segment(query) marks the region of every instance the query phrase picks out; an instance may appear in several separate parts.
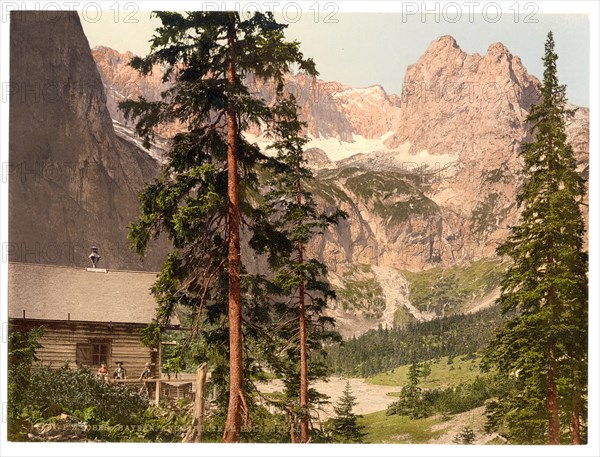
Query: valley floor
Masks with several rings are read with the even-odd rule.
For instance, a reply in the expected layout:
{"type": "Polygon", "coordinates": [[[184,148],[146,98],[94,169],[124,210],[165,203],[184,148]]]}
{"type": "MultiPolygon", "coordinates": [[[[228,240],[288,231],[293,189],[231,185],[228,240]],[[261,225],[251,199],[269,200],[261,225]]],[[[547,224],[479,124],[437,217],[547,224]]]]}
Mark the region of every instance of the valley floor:
{"type": "MultiPolygon", "coordinates": [[[[330,397],[330,404],[324,406],[319,418],[323,422],[334,415],[333,409],[333,405],[336,404],[344,389],[347,381],[351,384],[352,393],[356,398],[357,404],[352,411],[357,414],[367,414],[385,410],[389,404],[397,399],[387,394],[390,392],[397,392],[401,389],[397,386],[376,385],[366,383],[364,379],[358,378],[331,377],[328,382],[321,381],[314,383],[311,387],[316,389],[317,391],[330,397]]],[[[259,385],[259,389],[264,393],[283,391],[283,383],[279,380],[272,380],[267,383],[259,385]]]]}
{"type": "Polygon", "coordinates": [[[365,429],[367,435],[364,442],[372,444],[455,444],[452,440],[467,426],[471,427],[475,434],[474,444],[480,445],[485,444],[502,444],[503,440],[494,434],[488,434],[483,430],[485,419],[483,406],[467,412],[456,414],[448,418],[444,418],[438,415],[423,419],[414,420],[396,415],[386,416],[385,411],[378,412],[366,415],[358,422],[366,427],[365,429]]]}
{"type": "MultiPolygon", "coordinates": [[[[502,444],[501,440],[495,435],[486,434],[483,428],[485,419],[483,406],[466,412],[457,414],[444,418],[438,415],[424,419],[414,420],[396,415],[387,416],[385,412],[388,405],[398,398],[392,394],[400,391],[400,386],[371,384],[360,378],[331,377],[328,382],[319,381],[312,386],[320,392],[330,397],[330,404],[325,406],[319,414],[319,420],[324,421],[334,416],[333,407],[342,393],[348,380],[357,403],[353,410],[354,413],[362,415],[359,423],[365,426],[366,437],[364,442],[372,444],[452,444],[455,437],[467,426],[471,427],[475,433],[475,444],[502,444]]],[[[260,390],[264,393],[277,392],[283,390],[283,383],[279,380],[273,380],[259,386],[260,390]]]]}

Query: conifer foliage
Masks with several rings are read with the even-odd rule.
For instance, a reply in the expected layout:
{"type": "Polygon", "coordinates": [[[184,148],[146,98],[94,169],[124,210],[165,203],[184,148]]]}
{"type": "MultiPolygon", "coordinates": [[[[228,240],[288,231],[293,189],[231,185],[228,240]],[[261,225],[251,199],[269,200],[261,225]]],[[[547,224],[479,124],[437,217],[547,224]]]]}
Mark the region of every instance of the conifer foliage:
{"type": "Polygon", "coordinates": [[[323,263],[309,256],[307,246],[314,237],[346,215],[338,210],[329,215],[319,212],[311,193],[307,192],[305,183],[313,179],[312,173],[306,168],[303,148],[308,140],[300,134],[305,124],[298,120],[296,99],[290,94],[280,100],[275,109],[276,126],[273,130],[274,138],[271,148],[275,151],[282,170],[271,179],[271,190],[266,194],[264,212],[279,229],[289,243],[274,263],[273,291],[275,296],[281,298],[273,304],[281,310],[276,314],[282,318],[275,327],[284,347],[283,356],[273,362],[276,372],[285,379],[287,398],[292,401],[299,400],[296,410],[300,417],[300,442],[309,442],[310,405],[318,401],[320,396],[309,388],[309,382],[325,375],[327,371],[323,364],[309,358],[309,353],[321,350],[326,340],[335,340],[340,337],[333,331],[334,323],[333,319],[324,315],[327,300],[335,296],[328,283],[322,280],[327,270],[323,263]]]}
{"type": "Polygon", "coordinates": [[[352,390],[349,381],[347,381],[345,388],[334,409],[336,416],[329,421],[328,425],[331,431],[331,437],[334,443],[362,443],[366,435],[363,430],[365,428],[358,423],[358,419],[363,416],[354,414],[353,409],[356,404],[356,397],[352,394],[352,390]]]}
{"type": "Polygon", "coordinates": [[[424,364],[414,362],[410,365],[407,376],[407,384],[402,387],[399,400],[388,407],[388,413],[392,413],[409,416],[412,419],[417,419],[429,416],[429,406],[423,395],[423,391],[419,386],[420,381],[423,376],[423,368],[424,364]]]}
{"type": "Polygon", "coordinates": [[[518,198],[522,213],[519,224],[512,228],[508,240],[497,249],[498,254],[509,257],[512,262],[503,279],[499,301],[503,313],[511,317],[496,334],[488,347],[486,364],[515,379],[517,387],[495,404],[494,421],[506,425],[508,440],[521,443],[542,442],[557,444],[567,441],[580,445],[585,439],[587,384],[588,298],[587,255],[582,247],[585,229],[582,213],[582,201],[586,192],[584,179],[576,172],[576,163],[565,132],[565,120],[574,113],[566,107],[565,86],[558,83],[557,56],[551,31],[547,38],[543,60],[545,68],[540,100],[531,110],[528,119],[534,140],[524,144],[520,153],[523,160],[525,181],[518,198]]]}
{"type": "Polygon", "coordinates": [[[140,196],[141,208],[139,219],[130,225],[130,237],[139,253],[143,254],[151,240],[165,235],[173,245],[153,290],[159,304],[156,326],[147,332],[147,338],[157,337],[178,306],[182,305],[192,310],[193,318],[190,342],[202,338],[220,364],[213,372],[213,378],[218,385],[229,385],[229,397],[221,399],[228,409],[223,438],[227,442],[239,441],[242,420],[249,421],[249,401],[244,373],[252,370],[253,365],[247,350],[250,338],[256,335],[256,327],[269,319],[269,313],[262,309],[264,284],[257,275],[251,275],[242,263],[241,236],[248,237],[248,246],[257,251],[268,252],[273,259],[286,240],[261,215],[258,202],[260,198],[259,171],[279,172],[280,164],[245,139],[244,132],[251,126],[271,128],[277,125],[275,109],[251,92],[246,83],[250,77],[269,82],[279,96],[283,95],[284,74],[293,68],[313,76],[317,74],[312,60],[304,58],[297,42],[286,42],[283,32],[286,26],[277,23],[271,14],[252,14],[245,18],[234,12],[192,12],[186,13],[156,12],[163,25],[156,30],[149,56],[132,59],[131,66],[148,75],[156,64],[165,66],[164,81],[172,83],[161,101],[153,102],[143,99],[125,101],[120,105],[126,116],[137,120],[136,131],[148,146],[155,128],[161,123],[177,121],[186,129],[174,137],[161,178],[147,187],[140,196]]]}

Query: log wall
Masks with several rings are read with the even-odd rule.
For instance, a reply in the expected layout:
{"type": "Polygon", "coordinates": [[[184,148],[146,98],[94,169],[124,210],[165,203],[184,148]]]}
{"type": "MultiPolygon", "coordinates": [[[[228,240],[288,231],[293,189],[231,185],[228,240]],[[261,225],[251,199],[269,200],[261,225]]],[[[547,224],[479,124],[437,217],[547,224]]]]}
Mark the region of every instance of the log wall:
{"type": "MultiPolygon", "coordinates": [[[[138,378],[143,370],[146,362],[151,362],[153,374],[157,372],[158,353],[152,348],[143,346],[140,341],[139,329],[144,328],[143,324],[119,324],[66,321],[47,321],[27,319],[11,319],[11,328],[15,328],[27,330],[36,327],[43,326],[45,330],[40,342],[44,347],[37,351],[37,355],[43,365],[48,365],[57,368],[68,362],[70,366],[76,367],[76,352],[77,344],[102,343],[110,344],[107,366],[111,377],[117,361],[121,361],[128,374],[128,378],[138,378]]],[[[95,371],[99,367],[95,366],[90,368],[95,371]]]]}

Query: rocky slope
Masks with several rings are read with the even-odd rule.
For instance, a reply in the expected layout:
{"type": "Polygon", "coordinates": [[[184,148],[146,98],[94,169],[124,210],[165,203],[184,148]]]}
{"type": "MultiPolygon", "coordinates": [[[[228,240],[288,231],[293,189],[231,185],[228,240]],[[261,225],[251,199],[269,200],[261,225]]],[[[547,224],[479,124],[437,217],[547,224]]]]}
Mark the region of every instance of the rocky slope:
{"type": "MultiPolygon", "coordinates": [[[[397,124],[400,117],[400,98],[395,95],[388,95],[381,86],[374,86],[362,89],[355,89],[336,82],[323,81],[301,75],[286,75],[286,90],[294,95],[298,101],[303,119],[308,123],[307,134],[314,140],[334,140],[335,142],[350,143],[364,139],[378,143],[381,136],[389,133],[397,124]]],[[[149,100],[160,100],[161,94],[170,86],[162,81],[163,69],[156,64],[151,75],[142,76],[128,65],[133,56],[131,52],[122,53],[107,47],[100,46],[93,49],[93,54],[105,88],[107,99],[107,106],[112,118],[122,124],[131,127],[132,123],[125,120],[117,105],[121,100],[142,96],[149,100]]],[[[247,82],[251,91],[270,102],[276,93],[272,85],[249,78],[247,82]]],[[[182,126],[171,124],[162,127],[157,133],[164,137],[172,137],[182,126]]],[[[259,138],[262,131],[255,129],[251,133],[259,138]]]]}
{"type": "MultiPolygon", "coordinates": [[[[521,143],[530,137],[525,122],[530,105],[538,99],[538,80],[527,72],[520,59],[500,43],[492,44],[484,56],[464,53],[452,37],[444,36],[433,41],[421,58],[407,70],[401,98],[388,94],[379,86],[357,89],[292,74],[286,78],[287,89],[299,99],[301,115],[308,124],[308,156],[318,178],[311,187],[323,209],[343,208],[350,216],[309,248],[327,262],[340,298],[331,309],[346,334],[401,320],[434,318],[439,312],[415,308],[408,299],[409,287],[402,271],[419,271],[433,267],[468,266],[475,260],[495,257],[495,248],[506,236],[508,226],[517,222],[519,211],[515,204],[516,192],[522,181],[518,153],[521,143]]],[[[158,67],[150,78],[141,78],[126,65],[132,55],[96,47],[94,55],[107,94],[109,111],[123,137],[131,137],[131,128],[114,108],[122,98],[141,95],[155,100],[164,88],[158,67]]],[[[568,133],[575,150],[581,172],[586,174],[589,154],[589,112],[580,108],[569,124],[568,133]]],[[[494,292],[476,295],[460,310],[464,312],[492,305],[494,292]]],[[[249,81],[252,88],[266,100],[271,100],[273,90],[267,85],[249,81]]],[[[265,144],[260,129],[248,132],[259,145],[265,144]]],[[[182,126],[166,126],[162,134],[167,138],[182,126]]]]}
{"type": "MultiPolygon", "coordinates": [[[[531,139],[525,121],[530,105],[538,99],[538,80],[527,72],[520,60],[499,43],[490,46],[485,56],[465,54],[452,37],[444,36],[434,41],[420,59],[408,69],[404,83],[401,114],[396,130],[384,140],[386,148],[337,161],[338,169],[321,172],[320,186],[352,216],[344,232],[332,233],[330,243],[324,243],[314,252],[323,252],[337,270],[339,264],[351,265],[360,262],[394,270],[402,269],[418,271],[436,266],[468,265],[478,259],[495,258],[495,248],[507,235],[509,226],[518,223],[519,210],[515,203],[517,190],[522,183],[521,164],[518,154],[521,142],[531,139]]],[[[568,124],[567,133],[576,155],[580,172],[586,175],[589,159],[589,113],[587,108],[579,108],[568,124]]],[[[498,291],[494,290],[471,299],[470,310],[491,306],[498,291]]],[[[417,314],[404,303],[403,309],[422,320],[433,317],[417,314]]],[[[350,327],[355,324],[340,312],[339,319],[350,327]]],[[[385,280],[374,275],[373,279],[384,286],[385,280]]],[[[373,319],[373,326],[390,321],[373,319]]],[[[390,291],[383,286],[388,304],[390,291]]],[[[396,290],[403,284],[398,280],[396,290]]]]}
{"type": "Polygon", "coordinates": [[[130,142],[116,135],[107,109],[105,92],[76,12],[21,12],[11,13],[11,31],[10,80],[14,91],[10,98],[9,143],[10,174],[9,195],[9,260],[82,266],[91,266],[88,257],[92,245],[98,246],[102,257],[99,266],[108,268],[131,269],[157,269],[161,255],[160,249],[153,250],[144,265],[128,247],[127,226],[138,212],[137,194],[144,184],[157,176],[159,163],[130,142]]]}

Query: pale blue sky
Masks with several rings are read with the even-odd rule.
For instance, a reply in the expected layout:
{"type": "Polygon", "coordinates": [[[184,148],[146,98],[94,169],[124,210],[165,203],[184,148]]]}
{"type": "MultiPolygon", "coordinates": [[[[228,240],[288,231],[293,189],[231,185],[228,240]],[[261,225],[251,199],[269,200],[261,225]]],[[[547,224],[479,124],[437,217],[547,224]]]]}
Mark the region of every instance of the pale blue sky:
{"type": "MultiPolygon", "coordinates": [[[[544,51],[544,41],[549,30],[553,31],[559,60],[558,64],[560,81],[568,86],[567,94],[571,103],[589,107],[589,76],[590,32],[588,16],[581,14],[535,14],[536,23],[525,23],[525,17],[506,14],[496,23],[486,22],[477,14],[471,22],[465,14],[456,24],[441,20],[437,24],[433,16],[423,23],[419,15],[403,17],[400,13],[338,13],[333,16],[337,23],[325,23],[325,14],[321,13],[316,23],[313,13],[305,13],[297,22],[289,23],[288,38],[299,40],[304,54],[315,59],[321,80],[334,80],[356,87],[380,84],[390,93],[400,94],[406,68],[417,61],[431,41],[442,35],[452,35],[465,52],[484,54],[491,43],[503,42],[514,55],[519,55],[528,71],[538,77],[542,74],[541,58],[544,51]]],[[[138,23],[125,23],[123,15],[118,22],[107,12],[96,22],[87,21],[82,13],[82,22],[91,46],[106,45],[122,52],[128,50],[140,55],[146,54],[149,49],[148,41],[159,21],[149,19],[149,12],[139,11],[131,18],[138,19],[138,23]]],[[[284,17],[279,16],[280,22],[287,22],[284,17]]]]}

